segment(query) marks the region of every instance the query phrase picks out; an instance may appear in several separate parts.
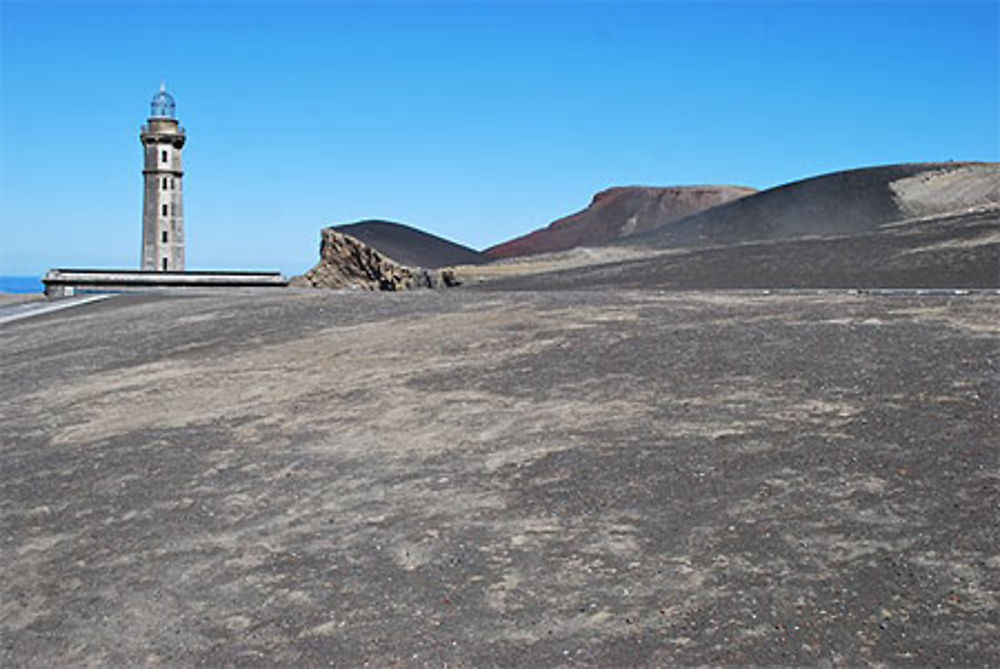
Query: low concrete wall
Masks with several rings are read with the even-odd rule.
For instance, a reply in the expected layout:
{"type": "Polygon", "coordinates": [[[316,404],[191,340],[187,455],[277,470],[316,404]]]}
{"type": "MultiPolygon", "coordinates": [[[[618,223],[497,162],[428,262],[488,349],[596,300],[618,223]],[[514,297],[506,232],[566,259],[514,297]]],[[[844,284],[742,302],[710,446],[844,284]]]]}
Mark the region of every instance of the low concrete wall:
{"type": "Polygon", "coordinates": [[[42,279],[46,295],[54,297],[67,296],[82,292],[145,292],[167,290],[247,288],[285,288],[290,281],[279,272],[218,272],[198,271],[186,272],[80,269],[50,269],[42,279]]]}

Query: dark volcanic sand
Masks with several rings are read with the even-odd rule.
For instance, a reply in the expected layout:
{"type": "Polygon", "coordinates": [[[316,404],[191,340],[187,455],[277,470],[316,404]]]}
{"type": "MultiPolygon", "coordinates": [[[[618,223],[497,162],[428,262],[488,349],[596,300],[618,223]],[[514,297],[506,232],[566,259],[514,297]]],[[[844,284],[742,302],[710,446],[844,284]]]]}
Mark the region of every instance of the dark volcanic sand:
{"type": "Polygon", "coordinates": [[[963,210],[968,207],[1000,202],[1000,171],[997,163],[911,163],[857,169],[827,174],[779,186],[710,209],[673,224],[621,241],[643,247],[713,246],[749,242],[819,236],[827,237],[877,232],[880,225],[917,216],[936,215],[963,210]],[[904,203],[915,211],[905,211],[904,203]]]}
{"type": "Polygon", "coordinates": [[[31,666],[79,664],[389,664],[550,666],[584,664],[995,665],[1000,661],[1000,468],[998,464],[1000,295],[955,296],[630,292],[609,290],[584,293],[287,294],[159,299],[124,297],[0,326],[0,510],[0,664],[31,666]]]}
{"type": "MultiPolygon", "coordinates": [[[[553,271],[531,274],[532,263],[506,266],[507,276],[498,273],[482,286],[489,290],[517,290],[657,288],[662,289],[823,288],[1000,288],[1000,210],[994,208],[978,212],[931,217],[886,226],[868,233],[850,235],[739,243],[708,248],[669,249],[657,252],[647,248],[636,253],[635,259],[619,253],[617,258],[606,249],[592,249],[589,264],[559,269],[559,259],[552,260],[553,271]]],[[[468,281],[475,283],[480,268],[472,268],[468,281]]]]}
{"type": "Polygon", "coordinates": [[[459,264],[472,265],[488,262],[489,258],[472,249],[403,224],[377,220],[370,220],[350,224],[334,226],[335,230],[353,237],[399,263],[413,267],[436,268],[459,264]]]}

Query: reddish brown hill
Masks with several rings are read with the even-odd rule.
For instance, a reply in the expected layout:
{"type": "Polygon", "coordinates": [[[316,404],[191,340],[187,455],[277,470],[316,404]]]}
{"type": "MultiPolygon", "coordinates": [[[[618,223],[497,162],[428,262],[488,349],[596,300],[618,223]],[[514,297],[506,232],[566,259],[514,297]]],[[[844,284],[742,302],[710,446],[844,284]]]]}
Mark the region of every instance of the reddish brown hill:
{"type": "Polygon", "coordinates": [[[614,187],[597,193],[586,209],[555,221],[548,226],[518,238],[493,246],[483,253],[492,258],[505,258],[565,250],[579,246],[598,245],[623,237],[655,229],[699,212],[755,193],[755,189],[735,186],[685,186],[681,187],[614,187]]]}

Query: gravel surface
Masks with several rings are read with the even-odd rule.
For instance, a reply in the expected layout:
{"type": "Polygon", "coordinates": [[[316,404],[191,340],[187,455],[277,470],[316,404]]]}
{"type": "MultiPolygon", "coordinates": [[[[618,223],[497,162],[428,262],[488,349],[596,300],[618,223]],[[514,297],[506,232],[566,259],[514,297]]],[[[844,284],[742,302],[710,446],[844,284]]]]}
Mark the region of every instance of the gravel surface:
{"type": "Polygon", "coordinates": [[[25,294],[9,293],[0,292],[0,308],[4,308],[19,305],[30,302],[39,301],[44,299],[44,296],[40,293],[25,294]]]}
{"type": "Polygon", "coordinates": [[[1000,663],[1000,471],[997,448],[1000,427],[1000,296],[760,292],[497,292],[456,290],[399,295],[314,292],[207,297],[120,297],[0,326],[0,666],[109,664],[535,666],[648,664],[992,666],[1000,663]]]}

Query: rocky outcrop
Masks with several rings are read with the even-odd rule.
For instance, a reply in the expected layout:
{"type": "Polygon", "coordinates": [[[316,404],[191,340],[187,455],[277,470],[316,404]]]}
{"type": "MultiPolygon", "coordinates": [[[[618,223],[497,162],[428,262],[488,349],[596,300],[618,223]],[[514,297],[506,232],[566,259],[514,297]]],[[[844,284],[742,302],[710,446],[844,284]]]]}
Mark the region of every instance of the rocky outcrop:
{"type": "Polygon", "coordinates": [[[484,251],[485,255],[492,258],[507,258],[567,250],[581,246],[599,246],[615,240],[663,227],[691,215],[756,193],[755,189],[736,186],[706,186],[647,187],[616,187],[607,189],[596,194],[586,209],[553,222],[546,227],[523,236],[494,246],[484,251]]]}
{"type": "Polygon", "coordinates": [[[889,185],[895,201],[904,217],[916,217],[935,216],[960,211],[971,211],[979,208],[1000,206],[1000,163],[946,163],[936,165],[925,171],[893,181],[889,185]]]}
{"type": "Polygon", "coordinates": [[[319,263],[303,275],[293,279],[291,285],[297,287],[328,288],[338,289],[347,288],[368,290],[397,291],[418,288],[441,288],[459,285],[451,269],[431,270],[403,265],[384,255],[370,246],[333,228],[325,228],[322,232],[319,263]]]}

